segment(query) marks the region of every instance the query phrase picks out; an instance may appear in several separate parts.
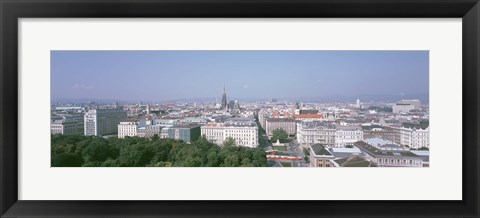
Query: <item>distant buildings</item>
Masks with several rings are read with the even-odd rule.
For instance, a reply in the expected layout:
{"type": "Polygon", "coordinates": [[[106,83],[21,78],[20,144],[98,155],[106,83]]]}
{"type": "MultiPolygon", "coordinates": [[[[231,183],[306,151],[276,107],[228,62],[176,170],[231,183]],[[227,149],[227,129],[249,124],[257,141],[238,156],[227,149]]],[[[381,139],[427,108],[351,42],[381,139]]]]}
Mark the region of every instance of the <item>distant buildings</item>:
{"type": "MultiPolygon", "coordinates": [[[[100,109],[113,106],[102,104],[52,104],[51,134],[82,134],[96,136],[112,135],[118,132],[118,138],[133,137],[151,138],[157,136],[163,139],[173,139],[193,143],[203,135],[211,142],[221,146],[228,138],[232,138],[238,146],[259,147],[260,137],[264,137],[263,129],[270,139],[275,129],[283,129],[291,136],[296,136],[296,142],[308,149],[309,159],[306,163],[302,161],[303,153],[289,152],[290,157],[301,162],[297,166],[328,167],[340,167],[429,166],[429,111],[428,104],[422,106],[419,100],[400,100],[393,105],[389,102],[360,101],[343,103],[339,102],[324,103],[281,100],[269,99],[269,101],[241,102],[242,108],[238,101],[227,101],[225,85],[220,99],[190,102],[186,101],[135,103],[122,104],[123,109],[100,109]],[[258,122],[253,118],[256,114],[258,122]]],[[[277,150],[283,149],[280,144],[275,144],[277,150]]],[[[287,154],[276,151],[282,156],[287,154]]]]}
{"type": "Polygon", "coordinates": [[[227,109],[227,99],[225,86],[224,84],[223,90],[221,102],[221,106],[220,109],[227,109]]]}
{"type": "Polygon", "coordinates": [[[209,122],[206,118],[198,117],[186,117],[178,121],[179,123],[190,124],[201,124],[201,125],[205,124],[209,122]]]}
{"type": "Polygon", "coordinates": [[[50,128],[51,130],[51,134],[59,134],[70,135],[75,134],[82,135],[84,132],[84,119],[83,114],[79,114],[76,113],[72,114],[62,114],[58,116],[55,116],[51,118],[50,128]]]}
{"type": "Polygon", "coordinates": [[[85,113],[84,118],[84,135],[91,136],[102,136],[112,134],[116,134],[118,131],[118,124],[127,118],[127,112],[122,109],[92,109],[85,113]]]}
{"type": "Polygon", "coordinates": [[[261,127],[261,128],[266,129],[266,121],[268,118],[268,116],[264,111],[260,110],[258,114],[258,120],[261,127]]]}
{"type": "Polygon", "coordinates": [[[298,110],[298,114],[302,115],[311,114],[318,114],[319,112],[318,110],[312,109],[296,109],[298,110]]]}
{"type": "Polygon", "coordinates": [[[416,100],[402,100],[396,103],[392,106],[392,112],[395,113],[407,113],[411,111],[411,110],[418,109],[416,110],[420,109],[420,101],[415,99],[416,100]]]}
{"type": "Polygon", "coordinates": [[[404,104],[408,104],[413,106],[414,107],[412,108],[417,110],[421,108],[421,104],[420,100],[416,99],[412,99],[410,100],[401,100],[397,103],[404,104]]]}
{"type": "Polygon", "coordinates": [[[395,113],[407,113],[414,109],[414,106],[409,104],[397,103],[392,106],[392,112],[395,113]]]}
{"type": "Polygon", "coordinates": [[[295,135],[296,133],[296,121],[292,118],[270,118],[266,119],[266,132],[269,137],[273,135],[273,130],[280,129],[282,129],[286,131],[288,135],[295,135]]]}
{"type": "Polygon", "coordinates": [[[295,120],[300,121],[321,121],[323,119],[323,115],[321,114],[296,114],[292,115],[295,120]]]}

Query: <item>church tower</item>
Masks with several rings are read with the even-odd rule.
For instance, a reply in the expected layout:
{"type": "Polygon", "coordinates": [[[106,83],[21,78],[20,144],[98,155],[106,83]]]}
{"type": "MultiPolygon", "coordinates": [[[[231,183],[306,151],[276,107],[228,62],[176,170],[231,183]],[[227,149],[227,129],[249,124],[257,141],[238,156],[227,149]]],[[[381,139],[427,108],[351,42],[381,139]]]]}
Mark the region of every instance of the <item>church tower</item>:
{"type": "Polygon", "coordinates": [[[222,96],[221,105],[221,109],[226,109],[227,107],[227,100],[226,93],[225,84],[224,84],[222,96]]]}

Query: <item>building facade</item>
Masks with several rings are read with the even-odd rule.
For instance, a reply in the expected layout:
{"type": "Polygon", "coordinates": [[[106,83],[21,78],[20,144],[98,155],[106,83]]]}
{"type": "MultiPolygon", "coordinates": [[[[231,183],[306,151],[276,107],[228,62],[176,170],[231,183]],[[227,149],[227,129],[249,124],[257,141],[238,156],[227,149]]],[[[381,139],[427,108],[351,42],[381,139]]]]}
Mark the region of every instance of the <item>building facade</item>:
{"type": "Polygon", "coordinates": [[[360,127],[339,127],[337,128],[335,124],[331,122],[301,122],[297,124],[297,134],[296,134],[298,143],[304,146],[309,146],[315,144],[323,144],[332,147],[342,148],[357,141],[363,140],[363,132],[360,127]]]}
{"type": "Polygon", "coordinates": [[[151,138],[155,136],[161,137],[161,132],[164,127],[163,125],[157,124],[155,125],[147,125],[138,129],[138,136],[140,137],[151,138]]]}
{"type": "Polygon", "coordinates": [[[309,162],[310,167],[335,167],[335,165],[333,161],[335,157],[332,154],[328,149],[328,146],[321,144],[314,144],[310,146],[309,158],[310,164],[309,162]]]}
{"type": "Polygon", "coordinates": [[[399,131],[395,131],[395,130],[389,127],[379,126],[362,126],[363,134],[363,138],[365,139],[378,138],[390,141],[397,143],[400,143],[400,135],[399,131]]]}
{"type": "Polygon", "coordinates": [[[84,118],[84,135],[91,136],[100,136],[112,134],[116,134],[118,131],[118,124],[127,118],[127,112],[122,109],[92,109],[85,113],[84,118]]]}
{"type": "Polygon", "coordinates": [[[50,124],[51,134],[55,134],[74,135],[72,134],[82,135],[84,131],[84,123],[83,114],[62,114],[51,118],[52,119],[50,124]]]}
{"type": "Polygon", "coordinates": [[[400,144],[414,149],[425,148],[429,148],[429,128],[424,129],[408,128],[401,127],[396,130],[399,131],[400,135],[400,144]]]}
{"type": "Polygon", "coordinates": [[[178,126],[169,127],[168,130],[168,138],[172,139],[181,140],[182,140],[188,143],[191,143],[195,141],[200,137],[201,131],[200,126],[198,125],[176,125],[178,126]]]}
{"type": "Polygon", "coordinates": [[[299,122],[297,125],[297,133],[296,135],[298,143],[304,146],[310,146],[314,144],[322,144],[332,146],[335,144],[335,133],[336,129],[334,124],[330,122],[299,122]]]}
{"type": "Polygon", "coordinates": [[[265,129],[268,136],[271,137],[273,133],[274,130],[278,129],[282,129],[286,131],[288,135],[295,135],[296,133],[296,122],[294,119],[290,118],[268,118],[266,121],[266,129],[265,129]]]}
{"type": "Polygon", "coordinates": [[[335,147],[340,148],[358,141],[363,140],[363,131],[358,127],[339,127],[335,132],[335,147]]]}
{"type": "Polygon", "coordinates": [[[256,147],[259,145],[258,136],[258,127],[254,119],[243,119],[233,118],[225,121],[225,123],[210,123],[205,125],[201,127],[201,134],[206,137],[209,141],[218,145],[223,145],[223,142],[228,138],[232,138],[238,146],[252,147],[256,147]]]}
{"type": "Polygon", "coordinates": [[[118,124],[118,138],[125,138],[126,136],[131,137],[138,136],[139,123],[134,121],[127,121],[125,122],[120,122],[120,124],[118,124]]]}

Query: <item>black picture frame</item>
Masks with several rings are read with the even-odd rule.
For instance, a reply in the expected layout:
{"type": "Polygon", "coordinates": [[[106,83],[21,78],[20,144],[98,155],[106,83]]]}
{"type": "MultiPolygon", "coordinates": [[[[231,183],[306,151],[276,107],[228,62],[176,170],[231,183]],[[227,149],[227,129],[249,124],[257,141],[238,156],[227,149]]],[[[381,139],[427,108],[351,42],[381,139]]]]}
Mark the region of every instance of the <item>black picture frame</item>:
{"type": "Polygon", "coordinates": [[[1,217],[235,217],[363,217],[479,217],[479,127],[479,72],[480,6],[477,0],[220,0],[121,0],[115,1],[103,0],[97,1],[85,0],[0,0],[1,55],[0,94],[0,156],[0,211],[1,217]],[[63,18],[75,18],[192,17],[211,17],[215,18],[236,17],[252,17],[265,18],[320,17],[419,18],[438,18],[451,17],[462,18],[462,50],[463,134],[463,200],[459,201],[18,201],[18,192],[18,122],[18,18],[63,18]]]}

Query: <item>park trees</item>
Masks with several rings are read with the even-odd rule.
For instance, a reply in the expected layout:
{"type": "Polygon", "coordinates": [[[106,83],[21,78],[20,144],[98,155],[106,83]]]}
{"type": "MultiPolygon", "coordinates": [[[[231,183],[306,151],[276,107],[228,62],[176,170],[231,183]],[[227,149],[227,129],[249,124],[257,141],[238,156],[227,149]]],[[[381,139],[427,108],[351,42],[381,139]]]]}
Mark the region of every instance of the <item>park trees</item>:
{"type": "Polygon", "coordinates": [[[257,167],[266,166],[266,152],[261,148],[252,148],[237,146],[233,138],[228,138],[222,147],[208,141],[205,137],[201,137],[196,141],[190,144],[182,141],[170,139],[129,137],[123,139],[113,138],[106,139],[101,137],[82,136],[51,135],[51,165],[54,167],[77,167],[81,166],[88,167],[169,167],[173,166],[180,167],[257,167]]]}
{"type": "Polygon", "coordinates": [[[288,137],[288,133],[283,129],[276,129],[272,131],[272,135],[271,139],[272,143],[278,142],[277,141],[277,140],[283,143],[287,142],[288,137]]]}

